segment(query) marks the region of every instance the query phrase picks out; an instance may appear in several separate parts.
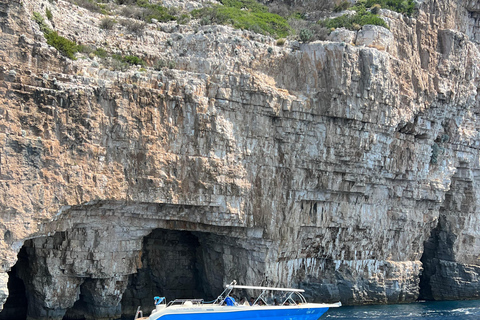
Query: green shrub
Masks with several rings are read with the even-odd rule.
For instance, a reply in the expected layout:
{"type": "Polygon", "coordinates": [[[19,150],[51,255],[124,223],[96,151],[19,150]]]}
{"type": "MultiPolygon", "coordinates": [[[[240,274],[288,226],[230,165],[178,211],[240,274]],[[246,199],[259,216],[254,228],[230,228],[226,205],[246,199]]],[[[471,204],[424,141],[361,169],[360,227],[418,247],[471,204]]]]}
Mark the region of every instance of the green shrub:
{"type": "Polygon", "coordinates": [[[167,64],[167,67],[170,69],[174,69],[176,66],[176,62],[172,60],[169,60],[167,64]]]}
{"type": "Polygon", "coordinates": [[[372,6],[370,10],[371,12],[371,13],[375,14],[379,14],[380,12],[381,6],[380,4],[376,4],[372,6]]]}
{"type": "Polygon", "coordinates": [[[283,17],[290,17],[288,16],[292,15],[292,8],[287,3],[283,2],[277,2],[270,2],[268,5],[269,12],[272,13],[277,14],[283,17]]]}
{"type": "Polygon", "coordinates": [[[445,149],[444,144],[448,142],[450,138],[448,134],[443,134],[442,136],[438,137],[437,138],[432,146],[432,150],[430,162],[432,164],[437,164],[439,159],[440,155],[445,153],[445,149]]]}
{"type": "Polygon", "coordinates": [[[264,5],[259,3],[255,0],[220,0],[220,1],[225,7],[229,7],[239,9],[245,9],[250,10],[256,12],[268,12],[268,8],[264,5]]]}
{"type": "Polygon", "coordinates": [[[438,162],[438,157],[440,153],[444,151],[444,149],[436,143],[435,142],[432,146],[432,152],[430,162],[432,164],[437,164],[438,162]]]}
{"type": "Polygon", "coordinates": [[[140,58],[136,56],[128,55],[122,58],[123,61],[128,63],[132,65],[145,65],[145,62],[140,58]]]}
{"type": "Polygon", "coordinates": [[[144,20],[150,23],[151,23],[153,18],[161,22],[166,22],[176,20],[176,17],[170,14],[166,8],[162,6],[158,5],[150,5],[147,7],[145,7],[145,14],[143,20],[144,20]]]}
{"type": "Polygon", "coordinates": [[[276,43],[277,46],[283,46],[285,44],[286,40],[283,38],[281,38],[277,40],[276,43]]]}
{"type": "Polygon", "coordinates": [[[384,8],[411,16],[413,13],[415,8],[415,4],[414,0],[361,0],[357,2],[356,6],[363,6],[367,8],[370,8],[377,4],[384,8]]]}
{"type": "Polygon", "coordinates": [[[318,22],[319,24],[327,28],[339,28],[343,27],[350,30],[358,30],[361,26],[366,25],[376,25],[384,27],[388,29],[388,26],[383,19],[367,10],[363,7],[359,7],[361,8],[356,8],[356,14],[352,15],[347,14],[331,19],[326,19],[318,22]]]}
{"type": "Polygon", "coordinates": [[[36,12],[33,12],[33,19],[39,26],[41,31],[44,32],[47,30],[50,30],[45,22],[45,21],[43,17],[40,13],[36,12]]]}
{"type": "Polygon", "coordinates": [[[66,0],[69,1],[71,3],[75,4],[88,10],[94,12],[100,12],[101,10],[96,1],[92,0],[66,0]]]}
{"type": "Polygon", "coordinates": [[[127,28],[128,31],[131,32],[138,34],[142,34],[146,26],[147,25],[143,22],[139,22],[126,19],[122,19],[120,23],[127,28]]]}
{"type": "Polygon", "coordinates": [[[150,4],[148,0],[141,0],[133,1],[127,0],[121,1],[117,0],[117,4],[126,4],[127,6],[122,9],[121,14],[126,17],[133,18],[145,21],[151,23],[153,18],[161,22],[166,22],[176,20],[176,17],[172,13],[178,12],[178,9],[172,8],[169,9],[158,4],[150,4]]]}
{"type": "Polygon", "coordinates": [[[201,19],[201,24],[207,24],[214,23],[218,24],[231,25],[236,28],[249,30],[255,32],[271,35],[275,37],[286,37],[289,33],[291,29],[285,18],[269,12],[267,7],[253,0],[221,0],[223,6],[219,5],[215,5],[192,11],[192,16],[201,19]]]}
{"type": "Polygon", "coordinates": [[[298,35],[300,41],[307,43],[312,41],[321,40],[326,40],[330,31],[326,28],[314,22],[300,19],[292,19],[292,18],[287,21],[293,30],[296,35],[298,35]]]}
{"type": "Polygon", "coordinates": [[[300,38],[301,41],[306,43],[310,42],[313,37],[313,34],[311,30],[309,29],[302,29],[299,34],[300,38]]]}
{"type": "Polygon", "coordinates": [[[171,60],[167,60],[161,59],[157,61],[154,67],[155,70],[159,71],[164,68],[174,69],[176,66],[176,65],[175,61],[171,60]]]}
{"type": "Polygon", "coordinates": [[[100,9],[100,13],[106,15],[112,14],[111,13],[111,7],[106,4],[100,3],[97,4],[100,9]]]}
{"type": "Polygon", "coordinates": [[[117,22],[117,21],[111,18],[107,17],[105,17],[100,21],[100,25],[98,26],[102,29],[107,30],[112,30],[117,22]]]}
{"type": "Polygon", "coordinates": [[[51,11],[47,8],[46,7],[45,13],[48,20],[52,21],[53,19],[53,15],[51,11]]]}
{"type": "Polygon", "coordinates": [[[85,45],[78,45],[77,48],[78,48],[78,52],[80,52],[86,54],[90,54],[94,52],[94,49],[92,47],[85,45]]]}
{"type": "Polygon", "coordinates": [[[274,0],[275,1],[270,0],[268,1],[262,0],[261,3],[268,3],[269,12],[277,14],[286,18],[293,18],[293,16],[301,15],[303,20],[303,17],[309,13],[316,12],[331,12],[334,7],[335,1],[329,0],[301,0],[303,1],[293,0],[282,1],[274,0]]]}
{"type": "Polygon", "coordinates": [[[142,67],[146,66],[146,63],[140,58],[136,56],[131,55],[123,56],[119,54],[113,54],[112,56],[111,54],[111,59],[105,58],[103,59],[103,63],[107,66],[115,70],[120,70],[125,71],[132,65],[141,65],[142,67]]]}
{"type": "Polygon", "coordinates": [[[128,5],[137,4],[137,0],[116,0],[116,3],[120,5],[128,5]]]}
{"type": "Polygon", "coordinates": [[[100,58],[106,58],[108,55],[107,51],[105,49],[101,48],[97,48],[93,53],[100,58]]]}
{"type": "Polygon", "coordinates": [[[144,20],[144,12],[143,8],[138,7],[134,6],[126,6],[121,9],[120,14],[121,15],[128,18],[131,18],[139,20],[144,20]]]}
{"type": "MultiPolygon", "coordinates": [[[[202,16],[200,19],[200,24],[203,26],[212,24],[212,18],[209,16],[202,16]]],[[[197,15],[197,13],[194,14],[197,15]]],[[[203,15],[203,12],[202,13],[203,15]]]]}
{"type": "Polygon", "coordinates": [[[110,68],[114,70],[119,70],[124,71],[128,70],[128,69],[130,65],[129,64],[122,61],[121,60],[121,56],[117,56],[115,55],[111,57],[113,58],[111,59],[103,59],[103,62],[102,62],[105,66],[110,68]]]}
{"type": "Polygon", "coordinates": [[[117,60],[123,63],[125,63],[131,65],[140,65],[144,66],[145,64],[145,62],[140,58],[136,56],[130,55],[124,56],[117,54],[115,54],[111,57],[115,60],[117,60]]]}
{"type": "Polygon", "coordinates": [[[349,8],[351,5],[349,1],[342,1],[340,4],[336,5],[333,9],[334,12],[340,12],[345,10],[349,8]]]}
{"type": "Polygon", "coordinates": [[[351,30],[358,30],[361,26],[369,24],[382,26],[388,28],[384,20],[379,17],[380,8],[384,8],[401,13],[409,15],[413,14],[415,6],[414,0],[358,0],[356,4],[351,9],[356,11],[356,14],[352,15],[344,15],[336,18],[319,21],[319,24],[327,28],[337,28],[344,27],[351,30]]]}
{"type": "Polygon", "coordinates": [[[155,70],[159,71],[167,66],[167,61],[163,59],[158,60],[155,64],[154,67],[155,70]]]}
{"type": "Polygon", "coordinates": [[[54,47],[63,55],[73,60],[75,60],[74,56],[77,51],[78,53],[78,47],[76,43],[75,42],[58,35],[59,34],[55,31],[51,31],[44,34],[48,44],[54,47]]]}
{"type": "Polygon", "coordinates": [[[179,16],[182,11],[182,9],[178,7],[172,6],[166,8],[168,13],[169,14],[173,16],[179,16]]]}
{"type": "Polygon", "coordinates": [[[188,24],[190,22],[191,16],[188,14],[182,14],[177,20],[178,23],[181,24],[188,24]]]}
{"type": "Polygon", "coordinates": [[[44,36],[47,41],[47,43],[55,48],[63,55],[75,61],[75,53],[79,52],[79,47],[75,42],[61,36],[55,31],[54,31],[47,26],[43,17],[39,12],[33,12],[33,18],[37,23],[44,34],[44,36]]]}

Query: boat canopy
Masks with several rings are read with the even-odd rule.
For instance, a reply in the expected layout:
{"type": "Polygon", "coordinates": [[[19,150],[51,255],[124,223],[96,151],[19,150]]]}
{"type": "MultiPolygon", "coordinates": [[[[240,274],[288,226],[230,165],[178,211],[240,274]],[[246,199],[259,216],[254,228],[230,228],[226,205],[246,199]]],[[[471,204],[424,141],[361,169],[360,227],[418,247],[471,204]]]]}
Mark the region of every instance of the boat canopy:
{"type": "Polygon", "coordinates": [[[247,286],[241,285],[227,284],[226,283],[225,288],[230,289],[245,289],[260,290],[275,291],[294,292],[304,292],[306,291],[302,289],[288,288],[266,287],[256,286],[247,286]]]}
{"type": "Polygon", "coordinates": [[[251,286],[237,285],[237,282],[235,280],[231,283],[225,285],[225,289],[222,293],[213,303],[223,305],[227,297],[229,297],[231,292],[235,289],[260,290],[262,291],[261,293],[253,303],[256,304],[260,301],[267,305],[266,298],[267,292],[272,291],[280,291],[284,293],[283,303],[280,305],[290,304],[290,303],[295,305],[299,304],[293,298],[294,293],[300,300],[300,303],[305,303],[307,302],[305,298],[301,293],[306,291],[302,289],[286,288],[269,287],[255,286],[251,286]]]}

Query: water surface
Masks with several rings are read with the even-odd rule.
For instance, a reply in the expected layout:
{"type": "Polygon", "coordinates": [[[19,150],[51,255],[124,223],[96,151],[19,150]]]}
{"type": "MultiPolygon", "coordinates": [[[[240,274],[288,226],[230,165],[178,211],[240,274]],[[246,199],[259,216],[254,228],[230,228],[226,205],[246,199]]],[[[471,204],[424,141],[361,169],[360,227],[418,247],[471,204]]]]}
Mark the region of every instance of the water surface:
{"type": "Polygon", "coordinates": [[[475,300],[471,301],[448,301],[426,302],[420,302],[408,304],[363,306],[332,308],[319,320],[346,320],[369,319],[373,320],[396,319],[406,319],[413,320],[417,319],[442,320],[480,320],[480,300],[475,300]]]}

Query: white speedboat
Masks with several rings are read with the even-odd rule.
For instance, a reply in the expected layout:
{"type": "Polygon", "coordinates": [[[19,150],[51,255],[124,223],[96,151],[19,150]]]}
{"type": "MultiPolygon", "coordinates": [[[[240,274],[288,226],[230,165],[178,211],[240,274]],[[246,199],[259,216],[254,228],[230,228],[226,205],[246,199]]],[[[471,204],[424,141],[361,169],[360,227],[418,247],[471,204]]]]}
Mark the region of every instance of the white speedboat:
{"type": "Polygon", "coordinates": [[[230,284],[225,286],[224,292],[212,303],[206,303],[201,299],[179,299],[166,303],[165,298],[155,297],[155,308],[149,317],[143,317],[140,306],[134,319],[141,320],[236,320],[244,320],[260,318],[274,320],[316,320],[322,315],[331,307],[337,307],[342,306],[340,302],[332,304],[307,303],[303,295],[301,293],[305,291],[301,289],[248,286],[236,285],[235,281],[230,284]],[[246,302],[241,304],[235,301],[231,294],[234,289],[239,289],[260,290],[261,294],[250,304],[246,302]],[[266,303],[272,299],[267,297],[267,293],[273,292],[282,293],[280,302],[276,304],[266,303]]]}

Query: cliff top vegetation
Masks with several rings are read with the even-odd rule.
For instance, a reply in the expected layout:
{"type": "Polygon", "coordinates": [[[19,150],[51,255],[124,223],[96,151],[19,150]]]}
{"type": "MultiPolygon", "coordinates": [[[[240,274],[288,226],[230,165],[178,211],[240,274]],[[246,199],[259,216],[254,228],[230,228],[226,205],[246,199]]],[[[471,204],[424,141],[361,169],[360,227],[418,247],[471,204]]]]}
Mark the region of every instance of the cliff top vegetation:
{"type": "MultiPolygon", "coordinates": [[[[413,14],[415,5],[414,0],[359,0],[353,5],[347,1],[306,1],[301,5],[289,5],[282,1],[271,1],[267,5],[254,0],[219,0],[219,4],[207,3],[200,8],[191,10],[172,6],[166,7],[154,1],[142,0],[66,0],[94,12],[103,14],[104,18],[99,21],[99,28],[106,30],[112,30],[119,23],[132,33],[141,34],[147,23],[175,21],[179,24],[187,24],[194,20],[201,25],[210,25],[214,24],[227,25],[280,39],[286,38],[306,42],[326,39],[331,30],[342,27],[352,30],[358,30],[364,25],[371,24],[389,28],[380,14],[382,8],[396,11],[408,15],[413,14]],[[332,17],[336,13],[337,17],[332,17]]],[[[97,54],[99,47],[93,50],[80,46],[71,40],[60,36],[53,28],[49,28],[40,13],[36,13],[34,19],[40,26],[48,43],[56,48],[64,55],[73,60],[77,52],[85,52],[89,54],[97,54]]],[[[125,68],[130,64],[146,65],[141,59],[127,58],[117,54],[108,56],[117,61],[118,67],[125,68]]],[[[45,14],[49,20],[53,20],[52,12],[47,8],[45,14]]]]}

